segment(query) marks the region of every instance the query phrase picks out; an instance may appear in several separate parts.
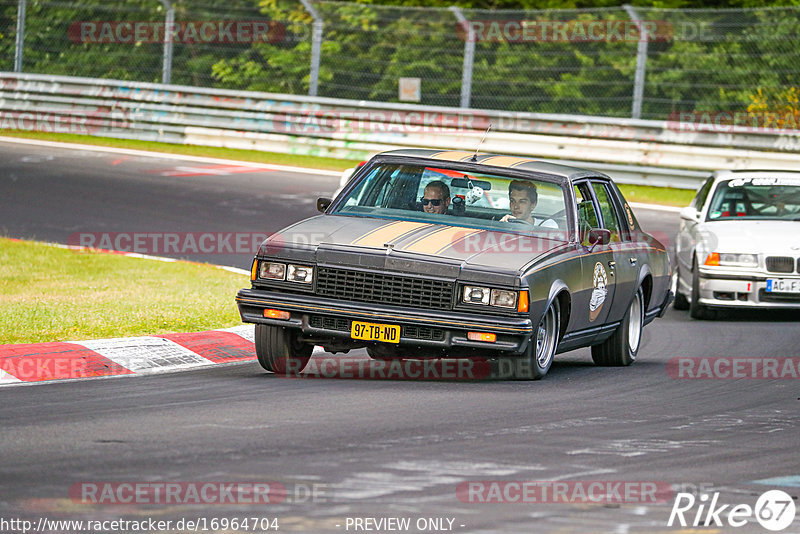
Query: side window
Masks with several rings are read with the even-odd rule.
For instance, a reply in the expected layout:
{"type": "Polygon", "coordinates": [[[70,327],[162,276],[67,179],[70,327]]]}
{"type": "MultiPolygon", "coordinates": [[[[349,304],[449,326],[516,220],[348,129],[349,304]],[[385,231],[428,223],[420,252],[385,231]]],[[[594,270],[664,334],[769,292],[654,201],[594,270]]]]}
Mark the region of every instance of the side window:
{"type": "Polygon", "coordinates": [[[621,240],[620,233],[621,225],[617,210],[612,203],[606,188],[602,183],[593,182],[592,186],[598,201],[603,218],[604,227],[611,231],[611,241],[616,242],[621,240]]]}
{"type": "Polygon", "coordinates": [[[690,205],[699,211],[701,211],[709,193],[714,181],[714,177],[710,176],[706,181],[700,188],[697,193],[690,205]]]}
{"type": "Polygon", "coordinates": [[[584,246],[589,246],[588,237],[588,233],[590,229],[599,227],[599,224],[597,215],[589,188],[587,183],[582,183],[575,186],[575,195],[577,202],[577,207],[579,234],[579,239],[584,246]]]}

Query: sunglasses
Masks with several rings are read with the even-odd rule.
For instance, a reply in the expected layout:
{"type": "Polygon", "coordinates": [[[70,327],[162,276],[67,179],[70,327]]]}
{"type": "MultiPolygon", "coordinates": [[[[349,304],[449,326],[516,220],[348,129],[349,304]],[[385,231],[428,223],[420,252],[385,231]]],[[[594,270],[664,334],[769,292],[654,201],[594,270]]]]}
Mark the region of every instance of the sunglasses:
{"type": "Polygon", "coordinates": [[[429,204],[433,205],[434,207],[438,207],[442,204],[443,200],[441,199],[431,199],[421,198],[420,200],[423,206],[427,206],[429,204]]]}

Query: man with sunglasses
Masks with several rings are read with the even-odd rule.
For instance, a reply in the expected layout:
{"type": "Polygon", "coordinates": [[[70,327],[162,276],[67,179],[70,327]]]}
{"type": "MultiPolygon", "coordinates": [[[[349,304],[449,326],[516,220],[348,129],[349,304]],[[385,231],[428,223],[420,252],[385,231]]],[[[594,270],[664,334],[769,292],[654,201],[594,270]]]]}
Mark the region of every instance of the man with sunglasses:
{"type": "Polygon", "coordinates": [[[451,200],[449,187],[442,181],[437,180],[431,182],[425,187],[423,196],[420,200],[424,211],[428,213],[446,214],[451,200]]]}

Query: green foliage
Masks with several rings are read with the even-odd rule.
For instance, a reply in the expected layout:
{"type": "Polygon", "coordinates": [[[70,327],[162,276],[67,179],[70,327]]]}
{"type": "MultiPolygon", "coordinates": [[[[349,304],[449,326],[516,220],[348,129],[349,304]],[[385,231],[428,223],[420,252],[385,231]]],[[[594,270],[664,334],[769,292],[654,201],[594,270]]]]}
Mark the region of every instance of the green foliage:
{"type": "MultiPolygon", "coordinates": [[[[795,86],[800,59],[796,44],[800,8],[759,8],[771,4],[765,0],[737,0],[724,6],[744,5],[758,9],[702,11],[685,8],[722,7],[721,1],[645,0],[634,2],[643,20],[661,21],[668,31],[661,40],[648,42],[643,118],[665,119],[674,111],[746,111],[758,89],[779,92],[795,86]]],[[[466,38],[446,0],[381,0],[380,6],[371,0],[354,3],[320,0],[313,3],[324,22],[318,93],[322,96],[362,100],[397,101],[399,77],[421,78],[421,104],[459,107],[466,38]]],[[[630,117],[638,42],[634,40],[562,42],[551,39],[521,42],[485,38],[475,44],[471,108],[630,117]]],[[[310,84],[312,17],[297,0],[227,0],[224,5],[183,0],[174,0],[177,21],[276,21],[285,31],[281,39],[252,43],[175,43],[172,81],[179,84],[306,95],[310,84]]],[[[158,82],[161,78],[163,43],[84,43],[69,39],[69,28],[77,21],[162,21],[165,10],[154,0],[76,0],[70,3],[28,0],[24,71],[31,72],[158,82]]],[[[468,0],[460,3],[469,21],[515,21],[543,23],[550,21],[630,21],[628,13],[613,0],[468,0]]],[[[0,0],[0,53],[9,71],[13,62],[16,0],[0,0]]]]}

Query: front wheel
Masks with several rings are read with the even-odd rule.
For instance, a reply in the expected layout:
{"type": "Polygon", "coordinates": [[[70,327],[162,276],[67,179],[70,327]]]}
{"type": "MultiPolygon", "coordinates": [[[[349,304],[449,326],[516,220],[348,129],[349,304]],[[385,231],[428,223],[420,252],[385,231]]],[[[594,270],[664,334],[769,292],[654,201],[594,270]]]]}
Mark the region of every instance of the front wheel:
{"type": "Polygon", "coordinates": [[[611,336],[602,343],[591,347],[592,358],[596,365],[603,366],[628,366],[635,361],[640,345],[644,319],[644,302],[643,291],[640,286],[635,294],[621,323],[611,336]]]}
{"type": "Polygon", "coordinates": [[[559,303],[556,298],[550,305],[542,317],[529,343],[525,354],[519,357],[506,357],[498,359],[497,375],[501,378],[509,378],[517,380],[538,380],[545,376],[551,367],[559,340],[560,326],[560,308],[559,303]]]}
{"type": "Polygon", "coordinates": [[[265,370],[281,375],[301,373],[310,359],[313,349],[313,345],[300,341],[298,330],[282,327],[258,324],[255,328],[255,344],[257,357],[260,364],[265,370]]]}
{"type": "Polygon", "coordinates": [[[691,317],[695,319],[709,319],[713,318],[714,312],[709,307],[704,305],[699,302],[700,298],[699,281],[699,269],[695,263],[692,278],[692,285],[691,300],[689,309],[691,317]]]}
{"type": "Polygon", "coordinates": [[[675,290],[674,289],[675,299],[673,305],[674,309],[682,311],[688,310],[690,309],[690,305],[689,301],[686,296],[682,293],[680,291],[681,286],[680,271],[677,265],[675,275],[676,279],[675,290]]]}

